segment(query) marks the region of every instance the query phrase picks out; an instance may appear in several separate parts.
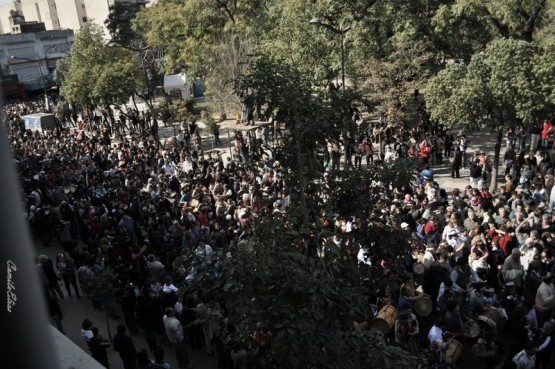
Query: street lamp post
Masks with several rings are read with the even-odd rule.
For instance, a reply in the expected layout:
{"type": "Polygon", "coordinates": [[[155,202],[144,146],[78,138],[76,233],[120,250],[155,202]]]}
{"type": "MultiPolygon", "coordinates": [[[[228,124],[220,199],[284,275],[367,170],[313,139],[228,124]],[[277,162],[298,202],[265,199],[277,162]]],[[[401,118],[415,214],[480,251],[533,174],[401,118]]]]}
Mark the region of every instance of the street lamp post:
{"type": "Polygon", "coordinates": [[[345,93],[345,60],[344,39],[345,35],[351,28],[351,26],[336,28],[327,23],[323,23],[320,19],[314,18],[309,21],[309,25],[310,24],[323,27],[331,31],[336,34],[340,34],[340,44],[341,66],[342,89],[345,93]]]}
{"type": "Polygon", "coordinates": [[[42,71],[42,69],[41,62],[44,60],[48,61],[48,50],[57,45],[52,45],[45,50],[44,57],[42,58],[34,58],[34,59],[22,57],[17,57],[13,55],[9,59],[16,60],[24,60],[34,62],[36,62],[38,67],[41,78],[41,82],[44,93],[45,102],[47,110],[50,112],[50,104],[46,88],[44,81],[44,75],[42,71]]]}
{"type": "MultiPolygon", "coordinates": [[[[345,58],[344,41],[345,35],[351,28],[351,26],[343,27],[341,24],[339,29],[334,27],[330,24],[324,23],[318,18],[314,18],[309,21],[309,25],[310,24],[323,27],[327,29],[336,34],[340,34],[340,44],[341,66],[342,92],[345,93],[345,58]]],[[[349,153],[350,139],[348,133],[344,131],[343,133],[344,143],[344,167],[347,171],[349,167],[349,153]]]]}

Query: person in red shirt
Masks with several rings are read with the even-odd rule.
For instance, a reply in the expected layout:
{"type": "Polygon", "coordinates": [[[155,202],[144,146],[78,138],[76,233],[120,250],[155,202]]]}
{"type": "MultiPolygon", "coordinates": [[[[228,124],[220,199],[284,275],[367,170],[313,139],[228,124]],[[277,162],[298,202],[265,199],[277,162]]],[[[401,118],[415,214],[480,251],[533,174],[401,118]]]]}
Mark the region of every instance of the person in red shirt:
{"type": "Polygon", "coordinates": [[[420,148],[420,154],[422,158],[424,164],[427,164],[431,155],[432,151],[432,147],[430,143],[426,140],[422,142],[420,148]]]}
{"type": "Polygon", "coordinates": [[[498,232],[496,228],[497,224],[496,226],[495,220],[491,219],[488,222],[489,229],[487,231],[486,236],[491,242],[496,241],[500,238],[500,234],[498,232]]]}
{"type": "Polygon", "coordinates": [[[501,237],[499,238],[498,243],[500,247],[503,252],[505,257],[508,257],[511,253],[512,249],[515,245],[514,241],[515,231],[514,233],[514,228],[510,227],[503,231],[499,230],[496,232],[501,233],[501,237]]]}
{"type": "Polygon", "coordinates": [[[549,139],[553,136],[554,128],[552,123],[551,120],[547,119],[543,121],[543,128],[541,133],[542,143],[542,147],[546,147],[549,139]]]}
{"type": "Polygon", "coordinates": [[[426,235],[428,241],[433,243],[437,243],[438,231],[438,221],[436,217],[432,216],[429,221],[425,224],[424,228],[424,232],[426,235]]]}

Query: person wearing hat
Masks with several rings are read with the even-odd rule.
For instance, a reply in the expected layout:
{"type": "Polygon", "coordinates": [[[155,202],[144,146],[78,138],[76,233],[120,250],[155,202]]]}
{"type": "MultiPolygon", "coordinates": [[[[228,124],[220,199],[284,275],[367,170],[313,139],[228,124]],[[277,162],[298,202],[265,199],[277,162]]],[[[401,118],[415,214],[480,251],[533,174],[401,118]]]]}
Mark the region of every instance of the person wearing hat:
{"type": "Polygon", "coordinates": [[[538,288],[536,293],[535,306],[538,323],[538,327],[542,327],[544,322],[550,319],[552,311],[555,306],[555,287],[553,283],[553,279],[552,274],[548,272],[548,273],[544,275],[542,282],[538,288]]]}
{"type": "Polygon", "coordinates": [[[520,260],[521,260],[521,251],[517,248],[513,248],[510,254],[505,260],[502,269],[502,276],[505,283],[509,282],[513,282],[516,289],[520,290],[523,286],[523,282],[524,270],[520,260]]]}

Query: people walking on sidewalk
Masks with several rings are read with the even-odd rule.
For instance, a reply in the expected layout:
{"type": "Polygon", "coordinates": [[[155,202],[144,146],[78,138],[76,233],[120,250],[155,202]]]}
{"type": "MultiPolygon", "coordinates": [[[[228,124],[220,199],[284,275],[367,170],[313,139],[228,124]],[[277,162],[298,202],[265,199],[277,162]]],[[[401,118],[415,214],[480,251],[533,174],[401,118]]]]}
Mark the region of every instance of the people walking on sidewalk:
{"type": "Polygon", "coordinates": [[[108,369],[110,368],[109,361],[107,353],[107,348],[111,345],[109,341],[103,338],[99,333],[97,327],[92,327],[91,332],[92,330],[92,338],[87,342],[91,352],[92,357],[102,365],[108,369]]]}
{"type": "Polygon", "coordinates": [[[165,309],[165,314],[163,318],[165,330],[167,336],[170,343],[175,347],[176,355],[178,363],[180,369],[188,368],[192,368],[189,357],[187,352],[187,348],[184,339],[184,335],[183,328],[180,321],[176,318],[176,314],[174,308],[170,307],[165,309]]]}
{"type": "Polygon", "coordinates": [[[456,147],[452,159],[451,166],[452,170],[451,175],[452,178],[460,178],[460,169],[463,163],[463,155],[461,149],[460,151],[460,147],[456,147]]]}
{"type": "Polygon", "coordinates": [[[474,188],[476,188],[481,189],[482,185],[483,178],[482,175],[482,168],[480,164],[480,159],[476,157],[470,165],[470,175],[469,173],[470,181],[470,185],[474,188]]]}
{"type": "Polygon", "coordinates": [[[118,352],[123,363],[124,369],[137,369],[137,351],[135,347],[134,343],[131,337],[126,334],[126,326],[120,323],[117,327],[117,333],[114,337],[113,342],[113,346],[114,350],[118,352]]]}
{"type": "Polygon", "coordinates": [[[71,296],[71,288],[72,286],[78,299],[80,299],[80,295],[79,290],[77,283],[76,269],[75,262],[68,252],[63,253],[65,254],[59,254],[56,259],[56,266],[64,281],[65,286],[69,296],[71,296]]]}

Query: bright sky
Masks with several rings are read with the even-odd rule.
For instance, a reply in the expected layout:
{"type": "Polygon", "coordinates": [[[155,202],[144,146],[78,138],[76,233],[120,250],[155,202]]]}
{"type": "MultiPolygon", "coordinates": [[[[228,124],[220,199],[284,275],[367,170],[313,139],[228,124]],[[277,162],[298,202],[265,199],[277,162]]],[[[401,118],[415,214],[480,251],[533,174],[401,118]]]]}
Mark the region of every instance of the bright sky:
{"type": "Polygon", "coordinates": [[[12,0],[0,0],[0,4],[3,4],[8,3],[14,1],[12,0]]]}

